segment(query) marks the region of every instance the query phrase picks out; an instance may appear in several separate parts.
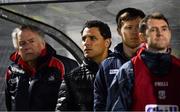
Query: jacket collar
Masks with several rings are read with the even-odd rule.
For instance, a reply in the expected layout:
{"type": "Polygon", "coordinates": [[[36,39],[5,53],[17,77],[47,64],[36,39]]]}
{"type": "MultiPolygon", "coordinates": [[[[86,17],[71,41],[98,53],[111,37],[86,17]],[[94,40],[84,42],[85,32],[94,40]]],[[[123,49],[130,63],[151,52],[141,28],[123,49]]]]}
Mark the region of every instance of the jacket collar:
{"type": "MultiPolygon", "coordinates": [[[[83,64],[86,65],[99,65],[94,61],[84,57],[83,64]]],[[[110,57],[112,55],[112,51],[110,50],[108,50],[108,56],[106,57],[110,57]]]]}
{"type": "MultiPolygon", "coordinates": [[[[91,71],[96,74],[97,70],[98,72],[99,66],[95,61],[94,61],[87,58],[84,58],[83,62],[83,66],[85,66],[91,71]]],[[[112,55],[112,51],[110,50],[108,50],[108,57],[112,55]]]]}
{"type": "Polygon", "coordinates": [[[97,70],[98,72],[99,66],[99,65],[94,61],[87,58],[84,58],[82,66],[88,67],[86,68],[91,71],[95,74],[96,74],[97,70]]]}
{"type": "Polygon", "coordinates": [[[119,43],[119,44],[115,46],[114,50],[114,54],[118,56],[119,58],[119,56],[125,60],[128,61],[129,59],[129,58],[125,56],[123,49],[123,43],[119,43]]]}
{"type": "Polygon", "coordinates": [[[151,72],[156,75],[164,75],[168,73],[171,67],[171,65],[172,59],[170,54],[171,54],[170,50],[166,53],[155,53],[148,51],[145,49],[144,49],[141,54],[141,57],[144,62],[148,68],[148,70],[149,68],[151,72]]]}

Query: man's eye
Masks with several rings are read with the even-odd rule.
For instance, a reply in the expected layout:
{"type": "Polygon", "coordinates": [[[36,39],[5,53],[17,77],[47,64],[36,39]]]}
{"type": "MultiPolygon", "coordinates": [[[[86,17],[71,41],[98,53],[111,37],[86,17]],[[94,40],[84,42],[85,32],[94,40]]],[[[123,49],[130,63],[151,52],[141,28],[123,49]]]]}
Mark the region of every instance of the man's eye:
{"type": "Polygon", "coordinates": [[[27,43],[25,42],[20,42],[19,45],[21,46],[23,46],[27,43]]]}
{"type": "Polygon", "coordinates": [[[164,28],[161,30],[166,31],[168,30],[168,28],[164,28]]]}
{"type": "Polygon", "coordinates": [[[30,40],[29,43],[33,43],[34,41],[35,40],[30,40]]]}
{"type": "Polygon", "coordinates": [[[91,36],[90,39],[92,40],[96,40],[96,37],[95,36],[91,36]]]}
{"type": "Polygon", "coordinates": [[[133,28],[130,26],[128,26],[125,28],[131,30],[133,28]]]}
{"type": "Polygon", "coordinates": [[[85,41],[86,37],[82,37],[82,41],[85,41]]]}
{"type": "Polygon", "coordinates": [[[150,31],[153,32],[157,30],[155,28],[151,28],[150,31]]]}

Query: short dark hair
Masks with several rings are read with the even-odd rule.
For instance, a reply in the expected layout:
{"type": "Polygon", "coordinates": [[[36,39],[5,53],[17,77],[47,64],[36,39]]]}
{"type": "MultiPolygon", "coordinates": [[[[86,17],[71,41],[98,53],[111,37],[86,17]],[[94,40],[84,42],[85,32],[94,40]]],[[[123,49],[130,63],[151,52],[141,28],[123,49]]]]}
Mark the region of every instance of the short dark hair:
{"type": "Polygon", "coordinates": [[[89,20],[91,21],[87,21],[84,25],[82,30],[81,31],[81,35],[82,35],[85,28],[89,28],[96,27],[99,29],[100,33],[103,37],[104,39],[111,38],[111,34],[110,27],[108,26],[109,25],[101,21],[97,20],[89,20]]]}
{"type": "Polygon", "coordinates": [[[126,8],[121,10],[120,10],[116,16],[116,19],[117,27],[121,28],[123,24],[124,21],[127,21],[132,20],[138,18],[138,17],[143,18],[145,17],[145,14],[142,10],[134,8],[126,8]]]}
{"type": "Polygon", "coordinates": [[[143,18],[139,24],[139,32],[146,34],[145,33],[145,32],[148,27],[147,23],[149,19],[154,19],[163,20],[167,23],[168,27],[169,28],[170,28],[169,23],[166,17],[162,14],[158,12],[154,12],[154,13],[148,15],[144,18],[143,18]]]}

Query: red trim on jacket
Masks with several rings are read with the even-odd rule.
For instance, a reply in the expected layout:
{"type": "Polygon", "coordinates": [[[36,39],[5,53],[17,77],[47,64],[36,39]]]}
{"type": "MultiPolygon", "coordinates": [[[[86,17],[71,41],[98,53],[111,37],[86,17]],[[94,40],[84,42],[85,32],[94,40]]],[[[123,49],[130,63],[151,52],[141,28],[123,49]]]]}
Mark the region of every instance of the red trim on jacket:
{"type": "Polygon", "coordinates": [[[59,78],[63,79],[65,73],[65,69],[63,63],[58,59],[54,57],[52,57],[51,61],[49,63],[49,67],[53,67],[58,68],[58,69],[61,73],[61,77],[59,78]]]}
{"type": "Polygon", "coordinates": [[[13,53],[10,57],[10,58],[13,62],[17,61],[17,64],[21,66],[24,70],[28,72],[29,75],[34,76],[36,72],[35,68],[30,67],[26,62],[22,60],[21,56],[19,55],[17,51],[13,53]]]}
{"type": "Polygon", "coordinates": [[[5,79],[8,80],[9,80],[11,75],[11,71],[8,69],[7,68],[5,75],[5,79]]]}

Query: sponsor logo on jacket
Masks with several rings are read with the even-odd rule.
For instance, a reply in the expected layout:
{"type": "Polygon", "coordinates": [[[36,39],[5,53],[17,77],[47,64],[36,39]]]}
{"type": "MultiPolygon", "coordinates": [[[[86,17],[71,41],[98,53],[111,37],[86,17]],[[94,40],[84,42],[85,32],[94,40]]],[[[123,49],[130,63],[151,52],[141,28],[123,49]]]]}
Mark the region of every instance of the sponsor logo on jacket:
{"type": "Polygon", "coordinates": [[[116,74],[117,73],[119,69],[110,69],[109,74],[116,74]]]}
{"type": "Polygon", "coordinates": [[[179,110],[178,106],[176,105],[162,105],[152,104],[148,104],[147,106],[146,104],[145,111],[146,112],[178,112],[179,110]]]}

